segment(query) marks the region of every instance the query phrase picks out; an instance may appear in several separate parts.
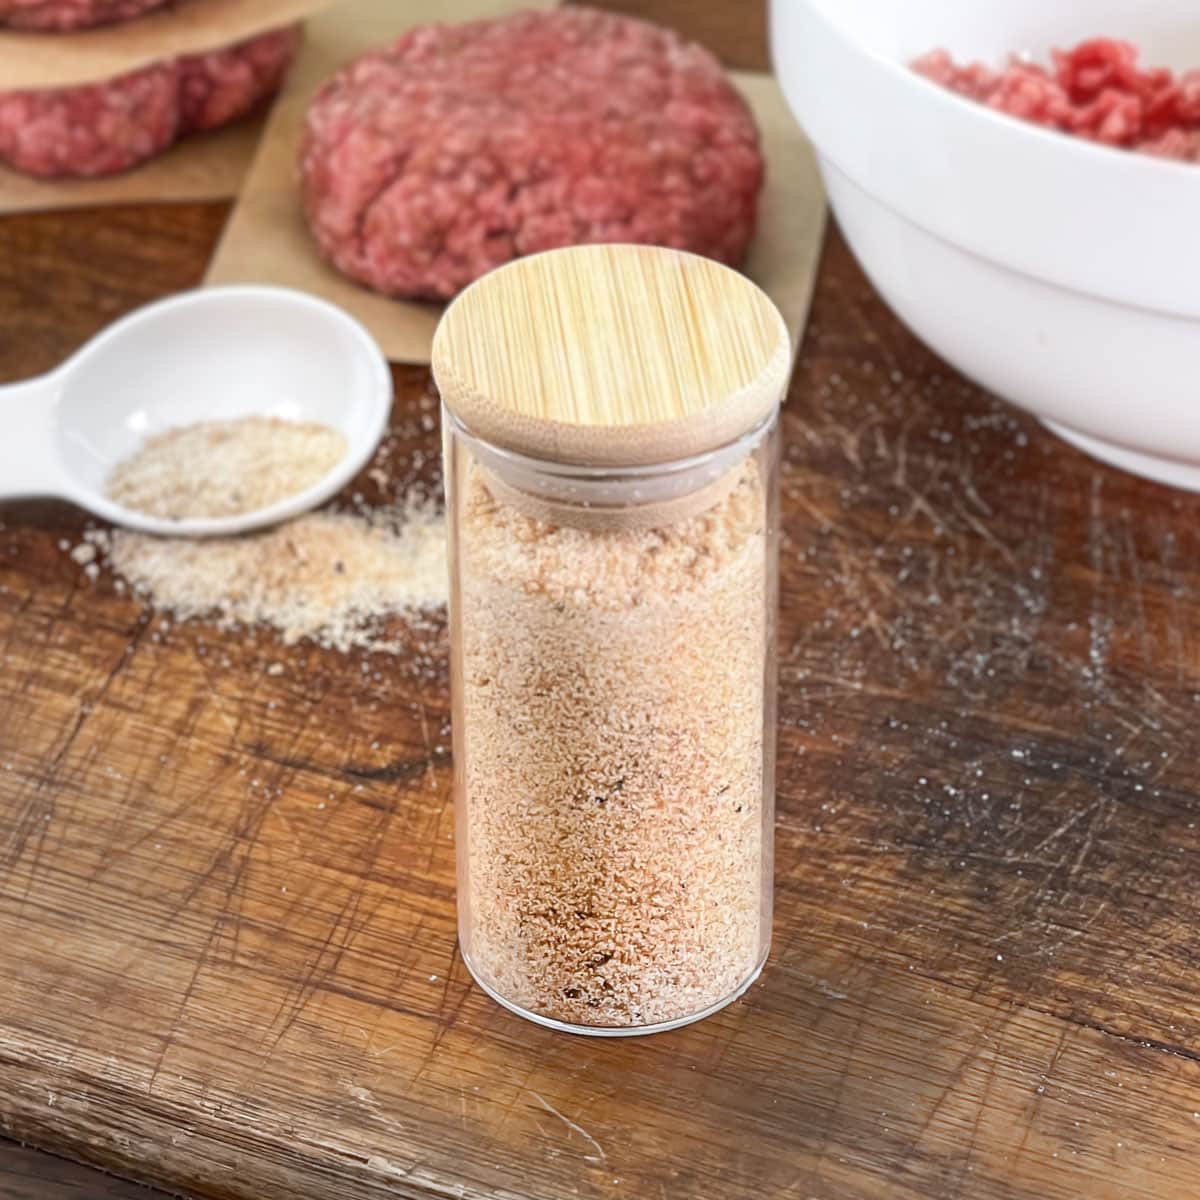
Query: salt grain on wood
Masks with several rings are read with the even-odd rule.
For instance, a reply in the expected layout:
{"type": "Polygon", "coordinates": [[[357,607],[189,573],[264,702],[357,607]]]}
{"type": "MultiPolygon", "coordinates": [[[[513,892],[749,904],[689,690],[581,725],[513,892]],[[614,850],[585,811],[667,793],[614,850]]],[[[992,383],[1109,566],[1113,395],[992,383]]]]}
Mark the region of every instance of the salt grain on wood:
{"type": "Polygon", "coordinates": [[[444,520],[438,505],[418,493],[394,505],[355,514],[321,511],[257,534],[199,540],[155,537],[122,530],[91,532],[86,541],[103,552],[109,566],[155,608],[183,619],[204,617],[223,629],[260,624],[275,628],[286,645],[308,639],[335,650],[361,649],[394,654],[402,644],[380,631],[387,617],[406,617],[443,606],[446,598],[446,550],[444,520]]]}

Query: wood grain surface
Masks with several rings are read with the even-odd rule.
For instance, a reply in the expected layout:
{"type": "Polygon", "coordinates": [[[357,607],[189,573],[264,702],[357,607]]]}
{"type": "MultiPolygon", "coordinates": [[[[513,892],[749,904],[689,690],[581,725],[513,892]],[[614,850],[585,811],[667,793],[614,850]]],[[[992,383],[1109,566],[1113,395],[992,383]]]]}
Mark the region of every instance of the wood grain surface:
{"type": "Polygon", "coordinates": [[[0,1138],[0,1200],[155,1200],[164,1194],[95,1170],[0,1138]]]}
{"type": "MultiPolygon", "coordinates": [[[[78,536],[84,518],[64,506],[22,503],[0,513],[0,1129],[67,1155],[219,1200],[631,1197],[817,1200],[1184,1200],[1200,1193],[1200,1005],[1196,1001],[1197,913],[1200,501],[1095,465],[947,369],[892,319],[832,231],[786,411],[777,896],[774,950],[762,978],[742,1001],[703,1023],[656,1038],[611,1042],[561,1037],[507,1015],[471,985],[455,952],[446,682],[442,666],[277,647],[267,635],[221,635],[201,623],[165,627],[102,577],[93,584],[58,546],[78,536]]],[[[215,206],[32,216],[0,222],[0,376],[11,380],[49,367],[122,310],[198,280],[224,212],[215,206]]],[[[406,453],[436,454],[437,437],[411,420],[428,378],[416,369],[399,373],[396,418],[406,453]]],[[[666,3],[659,15],[725,9],[666,3]]]]}

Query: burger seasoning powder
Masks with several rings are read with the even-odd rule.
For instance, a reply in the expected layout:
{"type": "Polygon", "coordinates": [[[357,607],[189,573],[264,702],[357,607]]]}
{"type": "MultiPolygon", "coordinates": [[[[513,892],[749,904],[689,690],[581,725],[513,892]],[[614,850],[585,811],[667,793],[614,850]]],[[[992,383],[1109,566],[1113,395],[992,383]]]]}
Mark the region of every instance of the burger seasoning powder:
{"type": "Polygon", "coordinates": [[[434,341],[433,364],[443,400],[451,571],[450,617],[461,948],[469,969],[490,994],[522,1015],[580,1033],[644,1032],[696,1019],[737,997],[761,969],[769,943],[773,808],[776,410],[789,365],[788,335],[773,305],[744,277],[711,261],[664,249],[627,245],[578,247],[531,257],[491,272],[449,306],[434,341]]]}
{"type": "Polygon", "coordinates": [[[471,964],[485,984],[524,1009],[575,1025],[646,1026],[696,1014],[730,996],[753,972],[762,950],[764,664],[767,656],[765,492],[754,460],[745,461],[734,487],[715,508],[663,529],[585,530],[547,523],[499,502],[477,470],[469,481],[461,527],[462,720],[467,734],[465,771],[471,964]]]}

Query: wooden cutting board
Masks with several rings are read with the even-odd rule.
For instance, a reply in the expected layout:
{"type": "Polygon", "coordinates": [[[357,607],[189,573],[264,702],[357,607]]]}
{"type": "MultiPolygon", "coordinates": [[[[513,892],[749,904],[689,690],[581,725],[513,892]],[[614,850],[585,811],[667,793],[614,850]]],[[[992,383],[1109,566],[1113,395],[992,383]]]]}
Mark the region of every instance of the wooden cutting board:
{"type": "MultiPolygon", "coordinates": [[[[777,916],[774,949],[763,977],[743,1000],[703,1023],[655,1038],[608,1042],[558,1035],[513,1018],[470,985],[455,950],[446,677],[435,633],[432,659],[343,656],[194,624],[165,627],[104,577],[92,585],[59,545],[79,537],[78,514],[37,504],[4,510],[0,560],[0,1129],[141,1178],[219,1198],[348,1200],[377,1196],[557,1200],[566,1197],[1075,1200],[1183,1199],[1200,1191],[1200,1099],[1194,991],[1195,756],[1176,756],[1195,689],[1193,601],[1170,572],[1196,550],[1192,501],[1156,509],[1160,490],[1093,466],[956,383],[888,317],[834,239],[786,419],[777,916]],[[879,341],[854,340],[863,320],[879,341]]],[[[424,370],[398,372],[400,452],[435,455],[437,434],[420,430],[424,370]]]]}

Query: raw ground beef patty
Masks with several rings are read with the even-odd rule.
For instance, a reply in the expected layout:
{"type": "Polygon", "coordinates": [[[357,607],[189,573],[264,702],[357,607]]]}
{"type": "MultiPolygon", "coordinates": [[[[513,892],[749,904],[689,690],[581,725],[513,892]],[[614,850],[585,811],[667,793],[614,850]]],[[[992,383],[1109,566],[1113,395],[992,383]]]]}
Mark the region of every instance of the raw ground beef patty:
{"type": "Polygon", "coordinates": [[[1086,41],[1072,49],[1052,51],[1052,69],[1014,57],[1005,68],[996,71],[980,63],[957,64],[945,50],[935,50],[912,63],[915,71],[959,94],[1013,116],[1108,145],[1133,149],[1163,157],[1200,163],[1200,69],[1176,75],[1166,68],[1139,68],[1137,48],[1128,42],[1100,38],[1086,41]]]}
{"type": "Polygon", "coordinates": [[[132,19],[164,5],[170,0],[0,0],[0,25],[33,30],[47,30],[68,31],[132,19]]]}
{"type": "Polygon", "coordinates": [[[0,92],[0,159],[26,173],[46,178],[93,177],[118,173],[160,153],[184,136],[225,125],[248,113],[261,99],[277,91],[300,44],[301,26],[272,31],[226,49],[155,64],[107,82],[69,88],[0,92]]]}
{"type": "Polygon", "coordinates": [[[576,243],[636,241],[693,250],[731,264],[740,263],[753,231],[763,166],[754,119],[712,55],[674,33],[636,20],[579,7],[459,24],[415,28],[388,47],[353,61],[322,88],[309,111],[301,158],[303,205],[320,251],[339,271],[388,295],[445,300],[490,269],[520,255],[576,243]]]}

